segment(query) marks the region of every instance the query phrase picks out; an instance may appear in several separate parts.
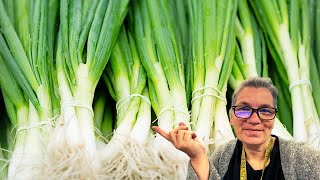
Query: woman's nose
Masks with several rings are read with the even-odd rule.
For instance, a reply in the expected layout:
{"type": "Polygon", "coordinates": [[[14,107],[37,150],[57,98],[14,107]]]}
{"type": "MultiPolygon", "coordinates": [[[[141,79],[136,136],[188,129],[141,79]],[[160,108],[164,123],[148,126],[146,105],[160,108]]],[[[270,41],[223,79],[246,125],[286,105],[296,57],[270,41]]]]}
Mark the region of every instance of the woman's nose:
{"type": "Polygon", "coordinates": [[[261,123],[261,120],[259,116],[258,117],[258,112],[257,111],[253,111],[253,113],[250,118],[247,119],[247,122],[253,124],[257,124],[261,123]]]}

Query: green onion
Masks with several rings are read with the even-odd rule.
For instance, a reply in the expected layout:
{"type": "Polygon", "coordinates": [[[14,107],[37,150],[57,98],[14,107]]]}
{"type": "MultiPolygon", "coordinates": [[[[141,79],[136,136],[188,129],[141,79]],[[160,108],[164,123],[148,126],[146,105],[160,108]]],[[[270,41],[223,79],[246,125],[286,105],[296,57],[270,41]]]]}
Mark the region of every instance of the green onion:
{"type": "MultiPolygon", "coordinates": [[[[177,22],[174,15],[175,2],[169,1],[152,1],[138,1],[134,3],[132,15],[132,21],[130,25],[134,32],[134,36],[137,46],[137,50],[142,64],[147,73],[148,79],[148,85],[151,103],[157,119],[157,124],[163,129],[168,132],[178,125],[179,121],[189,124],[189,117],[186,98],[184,70],[184,60],[181,41],[178,41],[178,29],[174,27],[177,22]]],[[[183,178],[185,174],[187,159],[185,155],[178,151],[168,142],[162,137],[157,135],[155,141],[151,158],[157,158],[160,160],[153,162],[165,167],[159,170],[158,174],[170,174],[174,178],[183,178]],[[169,159],[175,159],[175,163],[165,161],[169,159]],[[158,156],[161,152],[161,157],[158,156]]]]}
{"type": "Polygon", "coordinates": [[[192,72],[192,85],[193,94],[192,98],[191,120],[194,125],[194,129],[198,137],[208,146],[209,139],[213,138],[215,146],[217,146],[224,142],[234,138],[228,118],[226,110],[226,97],[225,97],[228,79],[231,73],[233,61],[235,44],[235,20],[238,1],[207,1],[189,1],[189,10],[191,17],[191,22],[190,26],[192,35],[192,72]]]}
{"type": "MultiPolygon", "coordinates": [[[[10,164],[9,171],[9,178],[16,177],[21,177],[34,176],[40,172],[35,169],[32,174],[28,169],[38,165],[39,161],[31,161],[29,156],[38,155],[34,158],[42,159],[43,149],[43,144],[47,144],[48,138],[47,130],[42,127],[47,125],[52,117],[52,113],[51,94],[49,84],[49,79],[53,77],[48,75],[48,63],[46,61],[48,51],[52,53],[53,49],[48,49],[46,44],[53,44],[53,42],[47,43],[48,22],[53,24],[56,22],[47,20],[48,6],[47,1],[37,1],[37,7],[32,7],[35,11],[32,17],[32,22],[36,22],[37,26],[32,28],[32,33],[30,38],[28,34],[24,34],[21,28],[29,28],[28,23],[21,26],[17,25],[19,36],[16,32],[6,13],[2,1],[0,1],[1,16],[0,20],[0,24],[2,31],[0,36],[1,52],[5,62],[22,89],[26,95],[26,108],[17,110],[17,118],[19,122],[21,118],[22,123],[18,122],[17,139],[14,149],[13,159],[10,164]],[[33,40],[29,43],[23,41],[27,41],[31,38],[33,40]],[[29,52],[28,56],[26,52],[29,52]]],[[[28,6],[23,11],[28,12],[28,6]]],[[[14,21],[19,24],[19,19],[14,21]]],[[[31,15],[26,14],[27,18],[31,15]]]]}
{"type": "Polygon", "coordinates": [[[97,85],[109,59],[112,50],[115,43],[128,7],[129,0],[122,1],[110,0],[94,0],[90,3],[72,0],[64,0],[60,2],[60,21],[58,42],[56,58],[57,78],[58,85],[61,98],[61,117],[49,147],[56,147],[53,149],[49,149],[48,157],[50,166],[46,167],[49,175],[58,179],[62,177],[71,177],[70,170],[80,178],[96,178],[97,174],[93,171],[98,171],[98,167],[92,168],[95,164],[94,160],[98,159],[94,127],[94,122],[92,105],[95,91],[97,85]],[[73,163],[74,157],[78,158],[79,163],[73,163]],[[66,167],[66,170],[61,170],[60,166],[66,167]],[[68,149],[68,151],[62,151],[62,149],[68,149]]]}
{"type": "MultiPolygon", "coordinates": [[[[122,172],[126,172],[126,169],[131,167],[126,163],[121,163],[124,161],[142,161],[143,157],[139,158],[139,153],[146,143],[146,141],[149,136],[151,121],[151,106],[147,92],[146,83],[146,72],[142,66],[137,52],[135,43],[131,34],[125,30],[125,26],[123,26],[121,30],[115,46],[113,49],[109,63],[106,68],[104,79],[112,96],[117,103],[116,106],[117,113],[115,130],[110,141],[103,150],[102,148],[101,157],[104,172],[114,179],[119,179],[118,174],[125,176],[122,172]],[[137,154],[133,157],[128,158],[126,154],[133,154],[131,153],[137,154]],[[117,162],[113,162],[120,158],[123,160],[117,162]],[[110,175],[109,169],[113,169],[113,171],[110,175]]],[[[144,172],[136,171],[131,174],[127,174],[127,176],[136,176],[144,172]]]]}
{"type": "Polygon", "coordinates": [[[265,1],[267,0],[256,1],[250,0],[250,1],[260,25],[267,36],[267,41],[268,47],[274,51],[276,64],[282,64],[287,74],[290,86],[293,116],[293,134],[294,138],[300,141],[307,141],[318,147],[320,139],[320,127],[319,118],[316,110],[309,83],[310,81],[310,60],[311,56],[310,43],[310,28],[309,1],[292,1],[288,2],[284,0],[276,1],[265,1]]]}
{"type": "Polygon", "coordinates": [[[278,90],[278,100],[277,107],[278,111],[277,115],[278,119],[283,120],[280,122],[282,122],[288,131],[292,136],[293,133],[293,123],[292,118],[293,120],[292,105],[291,100],[290,93],[287,87],[289,86],[287,85],[281,81],[281,78],[279,78],[279,75],[277,71],[276,72],[276,67],[275,63],[270,63],[270,69],[274,69],[271,71],[270,72],[270,77],[277,88],[278,90]],[[287,93],[290,96],[288,97],[287,98],[287,93]]]}
{"type": "MultiPolygon", "coordinates": [[[[319,22],[320,14],[320,2],[316,0],[311,0],[310,3],[310,7],[311,11],[310,15],[311,21],[311,29],[310,27],[311,35],[311,46],[313,51],[311,55],[310,68],[310,80],[312,85],[315,89],[319,89],[320,87],[320,82],[319,78],[320,76],[320,33],[319,35],[320,29],[320,20],[319,22]]],[[[316,91],[312,91],[312,93],[316,107],[318,115],[320,114],[320,96],[318,96],[316,91]]]]}
{"type": "MultiPolygon", "coordinates": [[[[264,76],[268,76],[268,69],[267,58],[266,45],[264,37],[262,31],[259,27],[255,18],[250,10],[246,0],[240,0],[239,4],[238,15],[236,22],[236,27],[237,43],[236,50],[235,63],[233,66],[232,74],[229,83],[232,88],[235,91],[245,79],[252,77],[264,76]]],[[[292,137],[283,126],[280,121],[276,118],[275,126],[272,133],[287,139],[291,139],[292,137]]],[[[291,120],[290,118],[286,118],[282,121],[288,122],[284,124],[290,124],[291,120]]]]}
{"type": "Polygon", "coordinates": [[[83,7],[88,9],[87,16],[85,22],[81,22],[82,17],[81,12],[81,3],[77,3],[77,1],[70,1],[65,0],[60,3],[61,9],[65,9],[64,11],[60,11],[61,25],[61,34],[63,51],[65,52],[61,63],[69,85],[74,101],[85,106],[76,106],[76,112],[85,146],[90,154],[93,155],[95,148],[93,122],[93,115],[90,109],[93,100],[95,87],[108,61],[112,48],[115,44],[116,38],[123,20],[127,11],[127,6],[129,1],[101,1],[98,3],[95,1],[90,5],[94,7],[83,7]],[[87,51],[83,51],[84,43],[87,42],[87,51]],[[86,61],[82,60],[87,53],[86,61]],[[94,10],[96,12],[93,17],[94,10]],[[76,54],[79,52],[83,54],[76,54]]]}
{"type": "Polygon", "coordinates": [[[140,44],[137,47],[141,61],[147,73],[149,80],[148,82],[152,106],[158,118],[158,125],[167,131],[171,130],[180,121],[189,122],[187,112],[188,114],[184,85],[183,70],[181,69],[183,58],[176,37],[173,26],[174,20],[170,19],[172,11],[170,3],[149,1],[143,2],[138,1],[135,5],[133,14],[134,18],[133,28],[134,28],[136,44],[140,44]],[[172,101],[172,97],[175,97],[174,101],[172,101]]]}
{"type": "Polygon", "coordinates": [[[101,134],[105,140],[110,140],[112,136],[115,122],[114,121],[114,116],[115,104],[113,100],[110,95],[105,94],[106,89],[101,87],[99,87],[100,91],[96,92],[95,95],[95,99],[93,107],[94,111],[94,118],[95,126],[101,133],[101,134]]]}
{"type": "MultiPolygon", "coordinates": [[[[7,112],[9,113],[10,120],[13,125],[19,129],[25,126],[29,123],[28,112],[28,103],[25,99],[20,87],[13,77],[12,73],[8,69],[1,55],[0,56],[0,81],[1,89],[5,98],[7,112]]],[[[21,171],[19,175],[16,169],[19,168],[23,168],[23,163],[26,163],[25,158],[23,158],[23,154],[26,156],[30,154],[25,153],[25,148],[27,144],[32,142],[27,141],[28,131],[22,130],[16,135],[14,148],[9,167],[8,177],[14,177],[20,175],[24,175],[25,171],[21,171]]]]}
{"type": "Polygon", "coordinates": [[[8,98],[4,92],[3,90],[2,92],[2,96],[0,96],[0,104],[3,108],[5,102],[6,108],[0,109],[0,117],[1,121],[0,122],[1,126],[0,133],[1,134],[0,141],[0,168],[1,166],[0,173],[0,178],[3,179],[7,179],[8,177],[8,167],[9,161],[11,158],[10,153],[9,155],[10,150],[8,149],[11,142],[9,138],[8,137],[8,129],[11,129],[11,125],[9,117],[10,115],[5,110],[9,108],[11,108],[15,109],[13,106],[9,107],[7,102],[8,100],[8,98]],[[3,99],[2,97],[3,95],[3,99]]]}

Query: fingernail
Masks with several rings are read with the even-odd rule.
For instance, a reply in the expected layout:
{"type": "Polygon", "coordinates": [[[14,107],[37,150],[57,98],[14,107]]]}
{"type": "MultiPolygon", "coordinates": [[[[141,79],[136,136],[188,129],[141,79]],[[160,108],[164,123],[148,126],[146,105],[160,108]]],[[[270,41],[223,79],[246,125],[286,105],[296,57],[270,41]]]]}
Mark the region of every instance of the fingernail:
{"type": "Polygon", "coordinates": [[[197,136],[194,132],[192,135],[192,139],[195,139],[197,136]]]}

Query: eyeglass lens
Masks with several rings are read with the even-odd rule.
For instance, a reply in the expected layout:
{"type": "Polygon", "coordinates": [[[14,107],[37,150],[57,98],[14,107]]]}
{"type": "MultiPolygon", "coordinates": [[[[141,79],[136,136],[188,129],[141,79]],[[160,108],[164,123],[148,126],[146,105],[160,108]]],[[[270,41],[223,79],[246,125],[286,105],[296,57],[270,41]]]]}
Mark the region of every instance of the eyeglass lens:
{"type": "Polygon", "coordinates": [[[251,117],[254,111],[257,111],[257,113],[260,119],[264,119],[266,120],[275,118],[276,110],[272,108],[262,108],[254,109],[250,107],[246,106],[243,107],[234,107],[234,110],[236,117],[246,119],[251,117]]]}

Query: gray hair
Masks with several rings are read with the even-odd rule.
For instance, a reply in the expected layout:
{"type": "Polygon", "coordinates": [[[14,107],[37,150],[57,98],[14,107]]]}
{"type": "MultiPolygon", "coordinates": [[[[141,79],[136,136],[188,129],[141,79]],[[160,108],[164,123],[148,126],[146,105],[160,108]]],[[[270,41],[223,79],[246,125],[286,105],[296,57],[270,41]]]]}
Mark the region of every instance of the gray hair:
{"type": "Polygon", "coordinates": [[[277,101],[278,91],[276,87],[273,84],[270,78],[254,77],[255,78],[250,78],[246,80],[242,83],[241,84],[239,88],[233,93],[232,100],[232,106],[234,106],[237,100],[238,95],[241,90],[247,87],[264,88],[268,89],[271,93],[273,98],[273,104],[276,109],[277,105],[277,101]]]}

